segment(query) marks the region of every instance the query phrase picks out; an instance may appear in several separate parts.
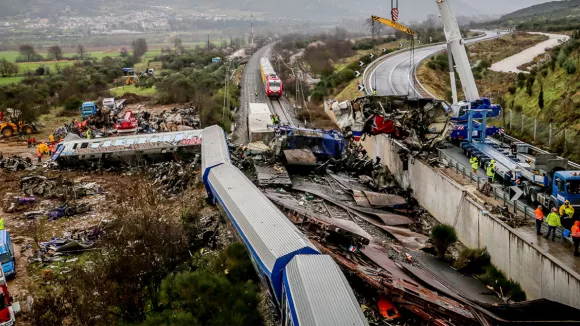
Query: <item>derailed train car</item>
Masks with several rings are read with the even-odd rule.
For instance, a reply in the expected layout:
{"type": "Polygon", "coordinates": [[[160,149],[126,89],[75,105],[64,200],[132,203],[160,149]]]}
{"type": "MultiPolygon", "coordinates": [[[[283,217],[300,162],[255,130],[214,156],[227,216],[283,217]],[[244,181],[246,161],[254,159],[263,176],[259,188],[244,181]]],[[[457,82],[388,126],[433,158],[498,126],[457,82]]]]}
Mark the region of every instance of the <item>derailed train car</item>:
{"type": "Polygon", "coordinates": [[[62,166],[82,164],[89,164],[97,162],[101,163],[124,162],[131,163],[135,161],[144,160],[148,162],[153,162],[164,159],[168,156],[179,155],[185,156],[199,154],[201,150],[201,130],[191,130],[187,131],[183,131],[163,133],[145,134],[105,138],[85,139],[72,134],[68,136],[64,141],[58,144],[52,159],[57,162],[62,166]]]}
{"type": "Polygon", "coordinates": [[[352,290],[336,264],[330,257],[321,254],[317,249],[262,193],[241,171],[231,164],[224,132],[219,126],[211,126],[202,131],[202,174],[209,201],[218,206],[248,250],[252,263],[265,288],[269,290],[273,301],[281,313],[283,325],[368,325],[352,290]]]}

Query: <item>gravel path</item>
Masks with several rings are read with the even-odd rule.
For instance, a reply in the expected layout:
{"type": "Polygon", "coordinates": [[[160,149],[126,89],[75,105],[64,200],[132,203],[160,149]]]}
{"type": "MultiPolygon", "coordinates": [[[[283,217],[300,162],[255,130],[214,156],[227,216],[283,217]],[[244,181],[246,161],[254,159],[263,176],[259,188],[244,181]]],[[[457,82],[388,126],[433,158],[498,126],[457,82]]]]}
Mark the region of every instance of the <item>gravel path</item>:
{"type": "Polygon", "coordinates": [[[550,34],[544,33],[529,33],[532,34],[538,34],[548,36],[549,39],[508,58],[493,64],[490,69],[491,70],[499,72],[507,72],[518,73],[520,72],[529,73],[525,71],[519,70],[518,67],[524,64],[531,62],[536,57],[546,52],[546,50],[555,46],[564,41],[569,40],[569,36],[565,35],[550,34]]]}

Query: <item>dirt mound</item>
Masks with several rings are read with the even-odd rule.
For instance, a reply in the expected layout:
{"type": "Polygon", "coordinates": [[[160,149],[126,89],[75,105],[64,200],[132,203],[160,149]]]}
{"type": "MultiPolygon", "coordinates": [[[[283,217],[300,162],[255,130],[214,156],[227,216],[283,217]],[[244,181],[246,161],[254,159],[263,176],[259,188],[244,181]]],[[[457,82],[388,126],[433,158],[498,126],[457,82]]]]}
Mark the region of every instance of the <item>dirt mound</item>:
{"type": "Polygon", "coordinates": [[[134,93],[127,93],[123,95],[122,98],[126,99],[128,103],[137,103],[147,101],[151,99],[153,97],[149,96],[146,96],[138,95],[134,93]]]}

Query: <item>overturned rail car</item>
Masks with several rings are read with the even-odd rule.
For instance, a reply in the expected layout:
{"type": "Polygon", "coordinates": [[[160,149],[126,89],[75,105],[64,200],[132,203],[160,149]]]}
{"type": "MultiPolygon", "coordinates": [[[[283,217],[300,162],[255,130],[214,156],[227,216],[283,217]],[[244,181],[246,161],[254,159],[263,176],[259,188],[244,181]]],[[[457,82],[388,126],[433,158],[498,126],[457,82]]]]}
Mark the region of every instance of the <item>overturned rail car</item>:
{"type": "Polygon", "coordinates": [[[201,153],[201,130],[191,130],[174,132],[149,134],[143,134],[106,138],[84,139],[74,135],[70,135],[58,145],[52,159],[63,166],[84,164],[120,162],[131,164],[142,162],[152,163],[161,160],[165,160],[174,156],[187,156],[201,153]]]}

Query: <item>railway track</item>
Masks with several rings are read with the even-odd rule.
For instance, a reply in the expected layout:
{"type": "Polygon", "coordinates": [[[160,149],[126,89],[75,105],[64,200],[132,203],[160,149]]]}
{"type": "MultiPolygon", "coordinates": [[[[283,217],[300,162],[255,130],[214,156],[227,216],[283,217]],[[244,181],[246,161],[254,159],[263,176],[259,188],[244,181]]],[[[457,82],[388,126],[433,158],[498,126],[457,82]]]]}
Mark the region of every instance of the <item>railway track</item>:
{"type": "Polygon", "coordinates": [[[283,124],[292,125],[290,126],[295,126],[294,120],[284,107],[279,99],[270,99],[270,103],[271,107],[273,113],[278,114],[280,118],[280,122],[283,124]]]}

